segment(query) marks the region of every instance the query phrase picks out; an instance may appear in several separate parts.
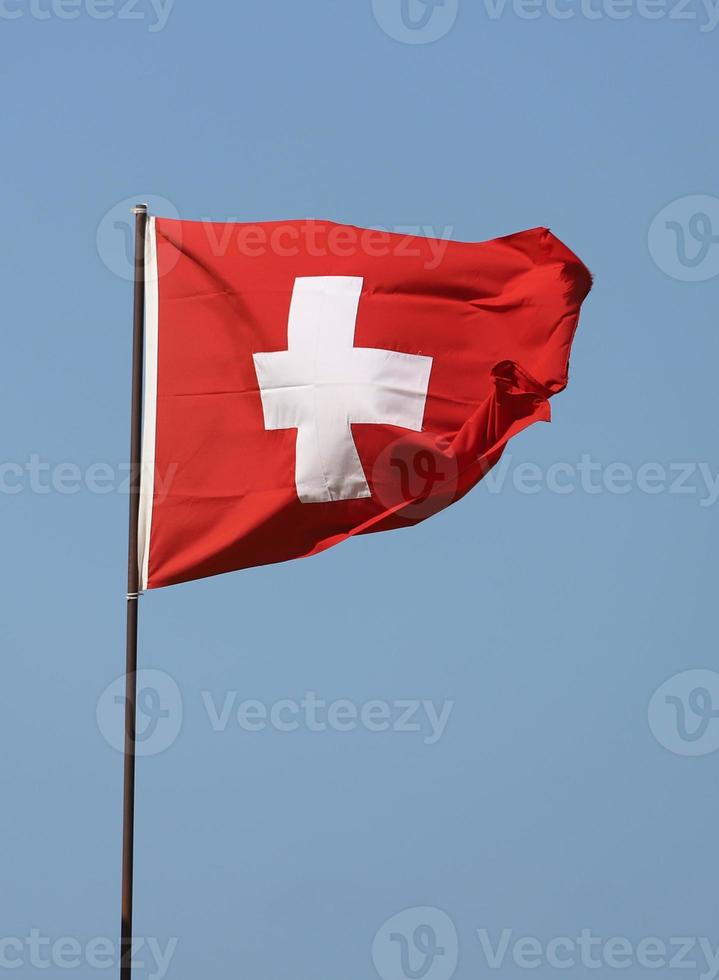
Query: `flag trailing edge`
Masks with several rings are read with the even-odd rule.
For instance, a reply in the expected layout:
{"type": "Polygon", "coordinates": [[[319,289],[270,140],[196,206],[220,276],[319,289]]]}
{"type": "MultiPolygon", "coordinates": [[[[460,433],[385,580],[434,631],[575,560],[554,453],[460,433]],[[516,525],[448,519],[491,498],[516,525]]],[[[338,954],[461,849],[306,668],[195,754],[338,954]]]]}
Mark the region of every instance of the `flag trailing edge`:
{"type": "Polygon", "coordinates": [[[532,422],[550,419],[549,398],[566,387],[570,350],[582,303],[592,284],[585,265],[545,227],[477,244],[382,233],[320,221],[233,225],[148,218],[145,238],[145,337],[143,432],[138,546],[141,587],[143,591],[238,569],[313,555],[355,534],[407,526],[432,515],[467,493],[499,459],[508,440],[532,422]]]}

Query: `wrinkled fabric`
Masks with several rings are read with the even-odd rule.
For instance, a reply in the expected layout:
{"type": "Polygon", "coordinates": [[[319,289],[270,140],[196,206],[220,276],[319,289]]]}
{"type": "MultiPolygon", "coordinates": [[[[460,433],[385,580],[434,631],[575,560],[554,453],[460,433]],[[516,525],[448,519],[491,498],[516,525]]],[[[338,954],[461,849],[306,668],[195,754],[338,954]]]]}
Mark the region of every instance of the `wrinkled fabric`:
{"type": "MultiPolygon", "coordinates": [[[[468,492],[497,463],[508,440],[533,422],[550,420],[549,399],[567,385],[569,357],[581,305],[591,286],[591,276],[581,261],[545,227],[482,243],[447,242],[384,233],[385,247],[303,248],[309,228],[319,241],[328,241],[337,228],[361,244],[363,230],[321,222],[286,222],[292,247],[248,247],[237,244],[244,226],[156,219],[159,306],[155,478],[151,520],[148,588],[156,588],[235,570],[313,555],[355,534],[406,527],[437,512],[468,492]],[[432,364],[421,432],[380,424],[353,424],[352,434],[372,496],[361,499],[301,503],[294,481],[297,429],[266,430],[253,354],[287,349],[289,309],[295,278],[306,276],[362,276],[364,281],[356,322],[354,346],[430,356],[432,364]]],[[[244,227],[262,230],[268,242],[277,224],[244,227]]]]}

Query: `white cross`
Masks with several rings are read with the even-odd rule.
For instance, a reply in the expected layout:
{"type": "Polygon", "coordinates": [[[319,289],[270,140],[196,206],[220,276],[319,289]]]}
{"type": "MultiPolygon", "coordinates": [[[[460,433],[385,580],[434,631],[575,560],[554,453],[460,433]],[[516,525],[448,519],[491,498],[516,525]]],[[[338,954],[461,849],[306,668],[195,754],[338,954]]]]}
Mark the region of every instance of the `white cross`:
{"type": "Polygon", "coordinates": [[[357,312],[364,279],[360,277],[330,276],[326,277],[298,277],[295,281],[289,313],[288,350],[253,354],[262,402],[266,430],[297,428],[295,474],[296,491],[302,503],[325,502],[372,496],[352,436],[351,424],[385,424],[421,431],[432,362],[431,357],[378,349],[353,347],[357,312]]]}

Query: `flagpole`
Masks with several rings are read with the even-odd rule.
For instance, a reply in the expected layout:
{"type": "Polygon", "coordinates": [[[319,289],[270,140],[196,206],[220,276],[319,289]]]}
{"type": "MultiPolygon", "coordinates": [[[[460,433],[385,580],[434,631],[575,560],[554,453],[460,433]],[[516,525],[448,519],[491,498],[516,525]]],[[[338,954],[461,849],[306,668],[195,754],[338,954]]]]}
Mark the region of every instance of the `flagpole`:
{"type": "Polygon", "coordinates": [[[148,213],[147,205],[141,204],[131,209],[135,216],[134,295],[130,460],[131,472],[129,516],[125,693],[124,792],[123,803],[122,912],[121,937],[120,980],[131,980],[132,974],[134,843],[136,711],[136,679],[138,639],[138,606],[140,589],[138,551],[138,534],[140,491],[144,344],[145,269],[145,235],[148,213]]]}

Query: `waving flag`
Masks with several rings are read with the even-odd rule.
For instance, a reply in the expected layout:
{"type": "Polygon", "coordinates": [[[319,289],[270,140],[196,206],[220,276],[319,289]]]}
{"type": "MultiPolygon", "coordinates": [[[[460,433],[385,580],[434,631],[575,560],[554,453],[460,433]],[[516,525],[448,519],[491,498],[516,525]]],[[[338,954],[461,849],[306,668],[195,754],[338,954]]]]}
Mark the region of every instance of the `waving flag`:
{"type": "Polygon", "coordinates": [[[465,494],[497,462],[508,440],[532,422],[550,419],[548,399],[566,386],[570,346],[591,278],[581,261],[544,227],[476,245],[392,234],[321,222],[295,222],[249,225],[200,223],[150,218],[145,236],[145,381],[139,545],[141,587],[150,589],[248,567],[312,555],[358,533],[398,528],[428,517],[465,494]]]}

